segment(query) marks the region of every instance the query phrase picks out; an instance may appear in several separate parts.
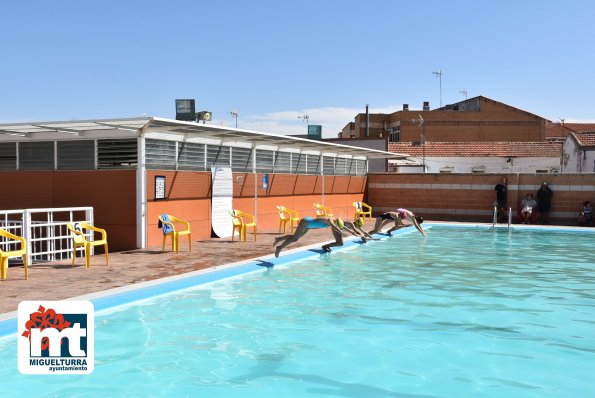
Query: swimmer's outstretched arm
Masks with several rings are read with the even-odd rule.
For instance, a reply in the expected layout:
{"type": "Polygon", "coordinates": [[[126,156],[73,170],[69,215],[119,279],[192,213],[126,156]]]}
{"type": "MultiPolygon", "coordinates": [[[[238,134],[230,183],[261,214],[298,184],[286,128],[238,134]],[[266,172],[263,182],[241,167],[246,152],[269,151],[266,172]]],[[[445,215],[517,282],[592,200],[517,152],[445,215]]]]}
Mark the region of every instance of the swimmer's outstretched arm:
{"type": "Polygon", "coordinates": [[[427,235],[421,226],[414,217],[408,216],[409,219],[423,236],[426,237],[427,235]]]}

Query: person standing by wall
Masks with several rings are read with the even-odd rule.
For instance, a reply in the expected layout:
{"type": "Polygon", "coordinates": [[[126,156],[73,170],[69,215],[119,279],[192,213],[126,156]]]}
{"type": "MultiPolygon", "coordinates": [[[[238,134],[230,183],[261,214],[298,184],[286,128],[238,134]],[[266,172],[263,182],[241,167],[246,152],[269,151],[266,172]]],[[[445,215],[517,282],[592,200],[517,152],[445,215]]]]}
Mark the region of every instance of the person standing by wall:
{"type": "Polygon", "coordinates": [[[549,224],[552,196],[553,198],[553,192],[548,186],[547,182],[543,182],[540,188],[537,192],[537,198],[540,221],[543,224],[549,224]]]}
{"type": "Polygon", "coordinates": [[[500,182],[495,186],[497,207],[498,209],[497,218],[499,223],[502,223],[505,215],[505,210],[507,199],[507,181],[505,177],[503,177],[500,182]]]}

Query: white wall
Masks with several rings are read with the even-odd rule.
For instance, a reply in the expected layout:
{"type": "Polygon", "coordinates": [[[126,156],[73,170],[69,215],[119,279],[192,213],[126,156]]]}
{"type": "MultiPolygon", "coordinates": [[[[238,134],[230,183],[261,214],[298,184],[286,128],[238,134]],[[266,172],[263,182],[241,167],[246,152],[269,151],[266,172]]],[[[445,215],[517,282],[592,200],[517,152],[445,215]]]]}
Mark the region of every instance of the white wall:
{"type": "Polygon", "coordinates": [[[562,173],[568,173],[595,172],[595,150],[592,149],[588,150],[581,150],[573,139],[569,136],[563,144],[562,153],[562,173]]]}
{"type": "MultiPolygon", "coordinates": [[[[475,167],[487,173],[534,173],[539,170],[546,170],[549,172],[557,172],[560,168],[560,158],[538,158],[534,157],[520,158],[511,158],[511,162],[507,162],[507,158],[497,157],[425,157],[426,172],[431,173],[440,173],[442,169],[446,168],[453,173],[472,173],[475,167]]],[[[411,159],[414,159],[422,163],[424,159],[417,157],[411,159]]],[[[404,170],[407,168],[401,168],[401,172],[412,172],[404,170]]]]}

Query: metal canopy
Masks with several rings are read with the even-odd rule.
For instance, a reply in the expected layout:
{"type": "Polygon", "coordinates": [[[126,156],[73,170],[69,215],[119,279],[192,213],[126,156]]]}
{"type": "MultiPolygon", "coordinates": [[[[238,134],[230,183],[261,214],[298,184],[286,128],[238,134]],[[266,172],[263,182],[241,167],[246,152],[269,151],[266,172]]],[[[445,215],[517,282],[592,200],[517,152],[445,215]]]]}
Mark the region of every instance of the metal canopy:
{"type": "Polygon", "coordinates": [[[131,138],[141,136],[149,138],[168,138],[181,141],[203,142],[230,146],[271,147],[275,150],[305,152],[335,156],[365,158],[405,158],[407,154],[399,154],[383,151],[283,135],[240,129],[155,117],[141,117],[137,118],[107,119],[72,121],[59,121],[24,123],[0,124],[0,142],[22,142],[56,140],[75,140],[103,138],[131,138]]]}

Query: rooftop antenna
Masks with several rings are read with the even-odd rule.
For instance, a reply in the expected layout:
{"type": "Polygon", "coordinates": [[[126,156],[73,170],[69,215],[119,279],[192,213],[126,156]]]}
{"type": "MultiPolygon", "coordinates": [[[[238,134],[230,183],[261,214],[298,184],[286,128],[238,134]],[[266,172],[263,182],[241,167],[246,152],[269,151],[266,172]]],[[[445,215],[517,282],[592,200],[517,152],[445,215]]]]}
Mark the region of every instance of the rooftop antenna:
{"type": "Polygon", "coordinates": [[[309,129],[309,115],[304,113],[304,114],[298,116],[298,119],[302,119],[307,125],[307,132],[309,129]]]}
{"type": "Polygon", "coordinates": [[[442,72],[440,68],[438,71],[431,72],[435,75],[435,76],[439,78],[440,90],[440,107],[442,107],[442,89],[441,80],[443,72],[442,72]]]}
{"type": "Polygon", "coordinates": [[[459,93],[463,95],[464,95],[466,101],[468,98],[468,94],[467,90],[460,90],[459,93]]]}
{"type": "Polygon", "coordinates": [[[237,122],[238,116],[238,112],[236,111],[232,111],[230,112],[231,116],[235,119],[235,128],[239,127],[238,126],[237,122]]]}

